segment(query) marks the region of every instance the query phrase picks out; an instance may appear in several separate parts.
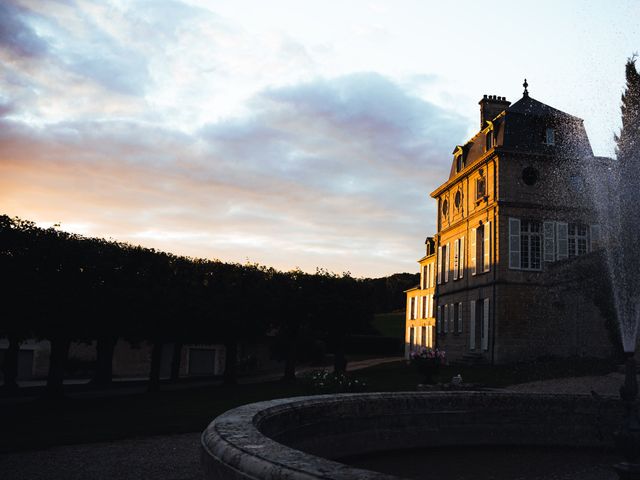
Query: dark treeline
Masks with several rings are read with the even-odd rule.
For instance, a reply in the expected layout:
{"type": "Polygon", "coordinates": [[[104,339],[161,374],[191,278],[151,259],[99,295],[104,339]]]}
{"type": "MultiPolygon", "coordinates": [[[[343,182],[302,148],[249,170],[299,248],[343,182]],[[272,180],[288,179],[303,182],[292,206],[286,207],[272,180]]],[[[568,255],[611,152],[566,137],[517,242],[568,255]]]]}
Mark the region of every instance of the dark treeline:
{"type": "Polygon", "coordinates": [[[159,388],[162,347],[173,343],[172,379],[178,377],[182,345],[192,343],[216,343],[226,345],[225,376],[226,383],[235,383],[238,345],[268,335],[277,337],[285,366],[284,379],[294,379],[301,337],[320,339],[334,350],[336,370],[344,371],[346,364],[344,342],[350,333],[367,331],[373,312],[402,307],[404,300],[402,291],[417,282],[414,275],[374,279],[356,279],[347,274],[339,275],[324,271],[308,274],[301,271],[284,272],[258,265],[244,265],[183,257],[138,246],[68,233],[55,228],[43,229],[31,222],[2,215],[0,219],[0,269],[3,279],[5,300],[0,325],[0,337],[10,340],[3,367],[5,388],[16,388],[18,354],[21,342],[30,338],[45,339],[51,342],[50,366],[47,381],[47,392],[52,395],[61,394],[69,349],[72,342],[96,342],[95,384],[111,383],[114,348],[119,338],[135,344],[148,341],[152,346],[149,386],[152,391],[159,388]]]}

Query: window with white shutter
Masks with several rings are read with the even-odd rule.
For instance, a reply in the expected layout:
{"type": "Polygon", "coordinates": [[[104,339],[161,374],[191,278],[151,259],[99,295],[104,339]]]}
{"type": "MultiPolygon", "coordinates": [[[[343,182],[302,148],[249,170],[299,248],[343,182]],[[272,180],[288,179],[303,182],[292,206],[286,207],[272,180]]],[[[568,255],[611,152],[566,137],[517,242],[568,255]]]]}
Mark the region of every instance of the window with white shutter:
{"type": "Polygon", "coordinates": [[[450,256],[450,246],[448,242],[444,247],[443,249],[444,259],[444,282],[447,283],[449,278],[450,256]]]}
{"type": "Polygon", "coordinates": [[[410,351],[414,351],[415,347],[415,328],[413,327],[410,328],[409,343],[409,347],[410,351]]]}
{"type": "Polygon", "coordinates": [[[489,298],[484,299],[483,312],[483,320],[482,339],[481,337],[482,345],[482,350],[488,350],[489,326],[489,298]]]}
{"type": "Polygon", "coordinates": [[[484,259],[483,264],[483,272],[487,272],[490,271],[490,262],[491,258],[490,254],[491,240],[490,242],[491,236],[490,234],[491,230],[491,222],[487,221],[484,225],[484,248],[483,255],[484,259]]]}
{"type": "Polygon", "coordinates": [[[455,333],[455,326],[456,318],[455,304],[450,304],[449,307],[450,313],[449,317],[450,325],[450,332],[455,333]]]}
{"type": "Polygon", "coordinates": [[[453,276],[453,280],[457,280],[458,279],[459,259],[459,239],[455,239],[454,242],[454,255],[453,276]]]}
{"type": "Polygon", "coordinates": [[[463,303],[459,301],[458,306],[458,333],[463,333],[463,303]]]}
{"type": "Polygon", "coordinates": [[[443,323],[444,333],[448,333],[449,329],[449,309],[447,304],[445,304],[444,306],[443,304],[444,314],[444,318],[443,323]]]}
{"type": "Polygon", "coordinates": [[[568,253],[570,258],[573,257],[586,254],[588,251],[588,235],[590,228],[586,225],[572,223],[568,225],[568,253]]]}
{"type": "Polygon", "coordinates": [[[514,269],[520,269],[521,265],[520,246],[520,220],[516,218],[509,218],[509,268],[514,269]]]}
{"type": "Polygon", "coordinates": [[[442,282],[442,264],[443,266],[442,253],[443,247],[439,245],[437,255],[437,284],[441,284],[442,282]]]}
{"type": "Polygon", "coordinates": [[[539,222],[531,220],[522,220],[520,223],[520,259],[521,269],[528,270],[542,270],[542,243],[543,241],[542,226],[539,222]]]}
{"type": "Polygon", "coordinates": [[[477,232],[475,228],[472,228],[471,241],[470,249],[471,255],[471,274],[476,276],[477,256],[477,250],[476,246],[477,236],[477,232]]]}
{"type": "Polygon", "coordinates": [[[567,259],[568,257],[568,224],[564,222],[556,222],[556,254],[558,260],[567,259]]]}
{"type": "Polygon", "coordinates": [[[434,296],[432,293],[430,296],[431,306],[430,310],[431,314],[430,316],[435,316],[434,309],[434,296]]]}
{"type": "Polygon", "coordinates": [[[437,306],[436,315],[436,324],[437,332],[439,335],[442,331],[442,306],[437,306]]]}
{"type": "Polygon", "coordinates": [[[544,245],[544,262],[551,262],[555,261],[555,222],[551,221],[546,221],[543,223],[544,245]]]}
{"type": "Polygon", "coordinates": [[[464,273],[464,241],[465,237],[463,235],[459,240],[459,278],[463,279],[464,273]]]}
{"type": "Polygon", "coordinates": [[[470,303],[470,315],[469,338],[469,348],[473,351],[476,347],[476,300],[471,300],[470,303]]]}

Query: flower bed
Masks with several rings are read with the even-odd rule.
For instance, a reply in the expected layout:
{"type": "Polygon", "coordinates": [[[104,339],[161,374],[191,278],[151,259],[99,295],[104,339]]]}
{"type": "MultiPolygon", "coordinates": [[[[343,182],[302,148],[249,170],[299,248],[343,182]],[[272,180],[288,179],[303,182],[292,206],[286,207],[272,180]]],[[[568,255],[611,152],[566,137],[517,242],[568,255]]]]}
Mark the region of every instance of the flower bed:
{"type": "Polygon", "coordinates": [[[440,366],[446,364],[446,356],[445,351],[426,347],[420,349],[410,353],[410,361],[411,363],[423,377],[423,384],[435,384],[435,376],[438,372],[440,366]]]}

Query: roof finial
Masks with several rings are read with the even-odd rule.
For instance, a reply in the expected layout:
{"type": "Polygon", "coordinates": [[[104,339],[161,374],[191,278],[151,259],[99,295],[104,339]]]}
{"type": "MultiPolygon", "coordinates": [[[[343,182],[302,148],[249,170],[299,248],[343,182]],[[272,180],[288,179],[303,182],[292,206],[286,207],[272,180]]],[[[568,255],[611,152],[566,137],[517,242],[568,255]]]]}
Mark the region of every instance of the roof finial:
{"type": "Polygon", "coordinates": [[[528,85],[526,78],[525,77],[523,85],[524,89],[523,95],[524,97],[528,97],[529,93],[527,89],[528,85]]]}

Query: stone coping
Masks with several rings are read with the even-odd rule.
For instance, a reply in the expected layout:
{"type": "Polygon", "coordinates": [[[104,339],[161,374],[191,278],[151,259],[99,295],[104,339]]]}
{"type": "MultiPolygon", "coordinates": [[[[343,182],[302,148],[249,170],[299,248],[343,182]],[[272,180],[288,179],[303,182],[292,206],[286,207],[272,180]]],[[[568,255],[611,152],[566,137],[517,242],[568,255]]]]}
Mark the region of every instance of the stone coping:
{"type": "Polygon", "coordinates": [[[207,479],[336,479],[391,480],[399,477],[354,468],[340,463],[335,458],[378,451],[435,446],[478,445],[529,445],[533,446],[610,447],[613,443],[611,435],[622,418],[623,410],[619,400],[608,397],[596,399],[586,395],[530,394],[507,392],[394,392],[327,395],[289,398],[256,403],[236,408],[219,416],[207,427],[201,438],[203,468],[207,479]]]}

